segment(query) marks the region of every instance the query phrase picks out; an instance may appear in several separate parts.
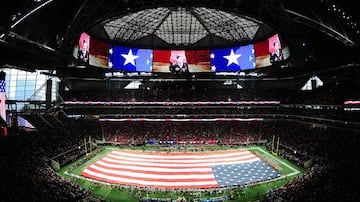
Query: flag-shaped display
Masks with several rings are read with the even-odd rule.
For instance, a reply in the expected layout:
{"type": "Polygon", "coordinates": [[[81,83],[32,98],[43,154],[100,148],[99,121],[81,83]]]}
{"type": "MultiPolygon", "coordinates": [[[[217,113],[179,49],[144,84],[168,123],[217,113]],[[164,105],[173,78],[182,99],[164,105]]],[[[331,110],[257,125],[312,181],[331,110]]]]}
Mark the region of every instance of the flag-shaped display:
{"type": "Polygon", "coordinates": [[[236,150],[220,152],[198,153],[194,152],[158,153],[130,151],[128,150],[114,150],[86,168],[81,173],[82,175],[93,179],[119,184],[128,184],[143,187],[165,188],[169,189],[182,188],[207,188],[240,185],[271,179],[281,175],[255,155],[247,150],[236,150]]]}
{"type": "Polygon", "coordinates": [[[93,66],[105,68],[108,68],[108,60],[109,44],[90,38],[90,43],[91,45],[89,51],[89,64],[93,66]]]}
{"type": "Polygon", "coordinates": [[[211,67],[211,71],[216,72],[227,72],[251,69],[255,69],[255,62],[254,47],[251,43],[251,45],[237,47],[231,48],[211,50],[210,55],[211,67]]]}
{"type": "Polygon", "coordinates": [[[20,116],[16,117],[18,118],[18,126],[21,127],[25,128],[34,129],[35,127],[29,122],[24,118],[20,116]]]}
{"type": "Polygon", "coordinates": [[[120,70],[132,71],[145,72],[151,72],[152,68],[152,63],[153,51],[149,49],[142,49],[125,47],[113,45],[110,45],[109,52],[109,61],[108,66],[113,69],[120,70]]]}
{"type": "Polygon", "coordinates": [[[256,61],[256,67],[259,68],[269,66],[271,65],[270,60],[269,44],[268,40],[263,41],[259,42],[254,45],[256,61]]]}
{"type": "Polygon", "coordinates": [[[6,83],[5,80],[0,80],[0,113],[1,117],[5,122],[6,120],[6,89],[5,91],[6,87],[6,83]]]}

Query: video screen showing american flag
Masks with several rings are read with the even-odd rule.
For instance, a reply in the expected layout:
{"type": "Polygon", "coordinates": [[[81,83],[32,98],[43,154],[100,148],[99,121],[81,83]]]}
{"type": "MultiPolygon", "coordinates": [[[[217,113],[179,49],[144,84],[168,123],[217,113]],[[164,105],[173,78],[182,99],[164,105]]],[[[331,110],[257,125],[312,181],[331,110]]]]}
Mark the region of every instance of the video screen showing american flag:
{"type": "Polygon", "coordinates": [[[90,43],[91,45],[89,49],[89,64],[96,67],[107,68],[108,68],[108,56],[109,44],[101,41],[96,40],[92,38],[90,38],[90,43]]]}
{"type": "Polygon", "coordinates": [[[211,60],[211,70],[214,72],[229,72],[243,70],[254,69],[255,67],[255,63],[254,46],[252,45],[248,45],[246,46],[242,46],[230,48],[211,50],[210,56],[211,60]]]}
{"type": "Polygon", "coordinates": [[[146,187],[172,189],[183,188],[187,189],[206,188],[214,188],[241,185],[268,180],[279,177],[280,173],[267,164],[254,154],[247,150],[234,150],[214,152],[172,152],[174,153],[160,152],[155,153],[125,150],[115,150],[106,154],[99,160],[85,168],[81,173],[83,176],[110,183],[126,185],[133,185],[141,187],[146,187]]]}
{"type": "Polygon", "coordinates": [[[108,63],[109,69],[122,70],[130,71],[135,72],[135,71],[140,72],[151,72],[152,67],[152,63],[153,51],[149,49],[145,49],[133,48],[115,45],[110,45],[109,50],[109,58],[108,56],[109,61],[108,63]]]}

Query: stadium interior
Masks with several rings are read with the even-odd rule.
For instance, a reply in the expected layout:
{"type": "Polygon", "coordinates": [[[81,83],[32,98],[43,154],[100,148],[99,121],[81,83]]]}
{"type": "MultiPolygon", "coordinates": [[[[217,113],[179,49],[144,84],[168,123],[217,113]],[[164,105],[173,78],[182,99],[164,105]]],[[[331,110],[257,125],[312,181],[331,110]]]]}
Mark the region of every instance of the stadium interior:
{"type": "Polygon", "coordinates": [[[78,0],[12,0],[0,7],[0,122],[0,201],[157,201],[161,202],[220,201],[359,201],[359,196],[360,90],[360,18],[355,3],[336,0],[300,0],[296,1],[274,0],[118,0],[112,1],[78,0]],[[146,181],[162,164],[180,162],[186,157],[188,162],[197,161],[212,172],[213,179],[210,185],[201,180],[156,178],[146,181]],[[236,179],[237,173],[215,172],[216,163],[205,164],[211,159],[232,166],[249,162],[231,163],[231,157],[237,152],[251,156],[251,160],[261,161],[266,168],[255,173],[265,174],[267,179],[253,177],[244,182],[236,179]],[[117,167],[106,175],[101,163],[108,166],[118,166],[120,158],[129,160],[126,164],[137,162],[149,167],[142,173],[124,171],[117,167]],[[154,159],[150,166],[145,158],[154,159]]]}

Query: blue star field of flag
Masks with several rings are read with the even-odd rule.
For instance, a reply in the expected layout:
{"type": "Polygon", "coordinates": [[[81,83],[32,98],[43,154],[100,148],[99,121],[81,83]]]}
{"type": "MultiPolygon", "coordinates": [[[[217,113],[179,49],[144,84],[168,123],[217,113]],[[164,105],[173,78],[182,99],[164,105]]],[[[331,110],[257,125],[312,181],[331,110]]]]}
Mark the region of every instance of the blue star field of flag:
{"type": "Polygon", "coordinates": [[[231,48],[211,50],[210,53],[210,59],[211,71],[214,72],[227,72],[243,70],[253,69],[256,67],[254,45],[250,45],[231,48]]]}
{"type": "Polygon", "coordinates": [[[228,186],[243,185],[255,182],[267,180],[275,178],[280,177],[280,173],[275,170],[267,164],[260,160],[258,160],[253,162],[247,163],[236,164],[220,165],[216,165],[212,166],[212,170],[218,183],[221,187],[228,186]]]}
{"type": "Polygon", "coordinates": [[[153,51],[149,49],[142,49],[125,47],[114,45],[110,45],[109,50],[109,60],[108,65],[110,69],[123,70],[130,71],[147,72],[151,72],[152,68],[152,63],[153,51]]]}
{"type": "Polygon", "coordinates": [[[5,85],[6,87],[5,82],[4,80],[0,80],[0,92],[5,92],[5,85]]]}

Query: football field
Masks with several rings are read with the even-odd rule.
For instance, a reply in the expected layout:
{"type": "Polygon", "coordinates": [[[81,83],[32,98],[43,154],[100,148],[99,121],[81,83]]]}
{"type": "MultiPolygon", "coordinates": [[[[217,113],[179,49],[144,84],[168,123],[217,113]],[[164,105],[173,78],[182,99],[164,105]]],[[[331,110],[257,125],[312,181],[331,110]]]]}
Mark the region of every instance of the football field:
{"type": "Polygon", "coordinates": [[[102,147],[94,151],[96,154],[82,158],[60,170],[61,174],[83,187],[92,191],[95,197],[107,201],[139,201],[139,198],[147,199],[156,198],[177,200],[180,196],[190,200],[207,201],[212,200],[249,201],[263,198],[269,191],[280,187],[297,176],[302,174],[303,170],[290,162],[272,154],[262,147],[243,147],[235,148],[224,147],[220,150],[204,152],[168,152],[144,151],[144,147],[120,149],[116,147],[102,147]]]}

